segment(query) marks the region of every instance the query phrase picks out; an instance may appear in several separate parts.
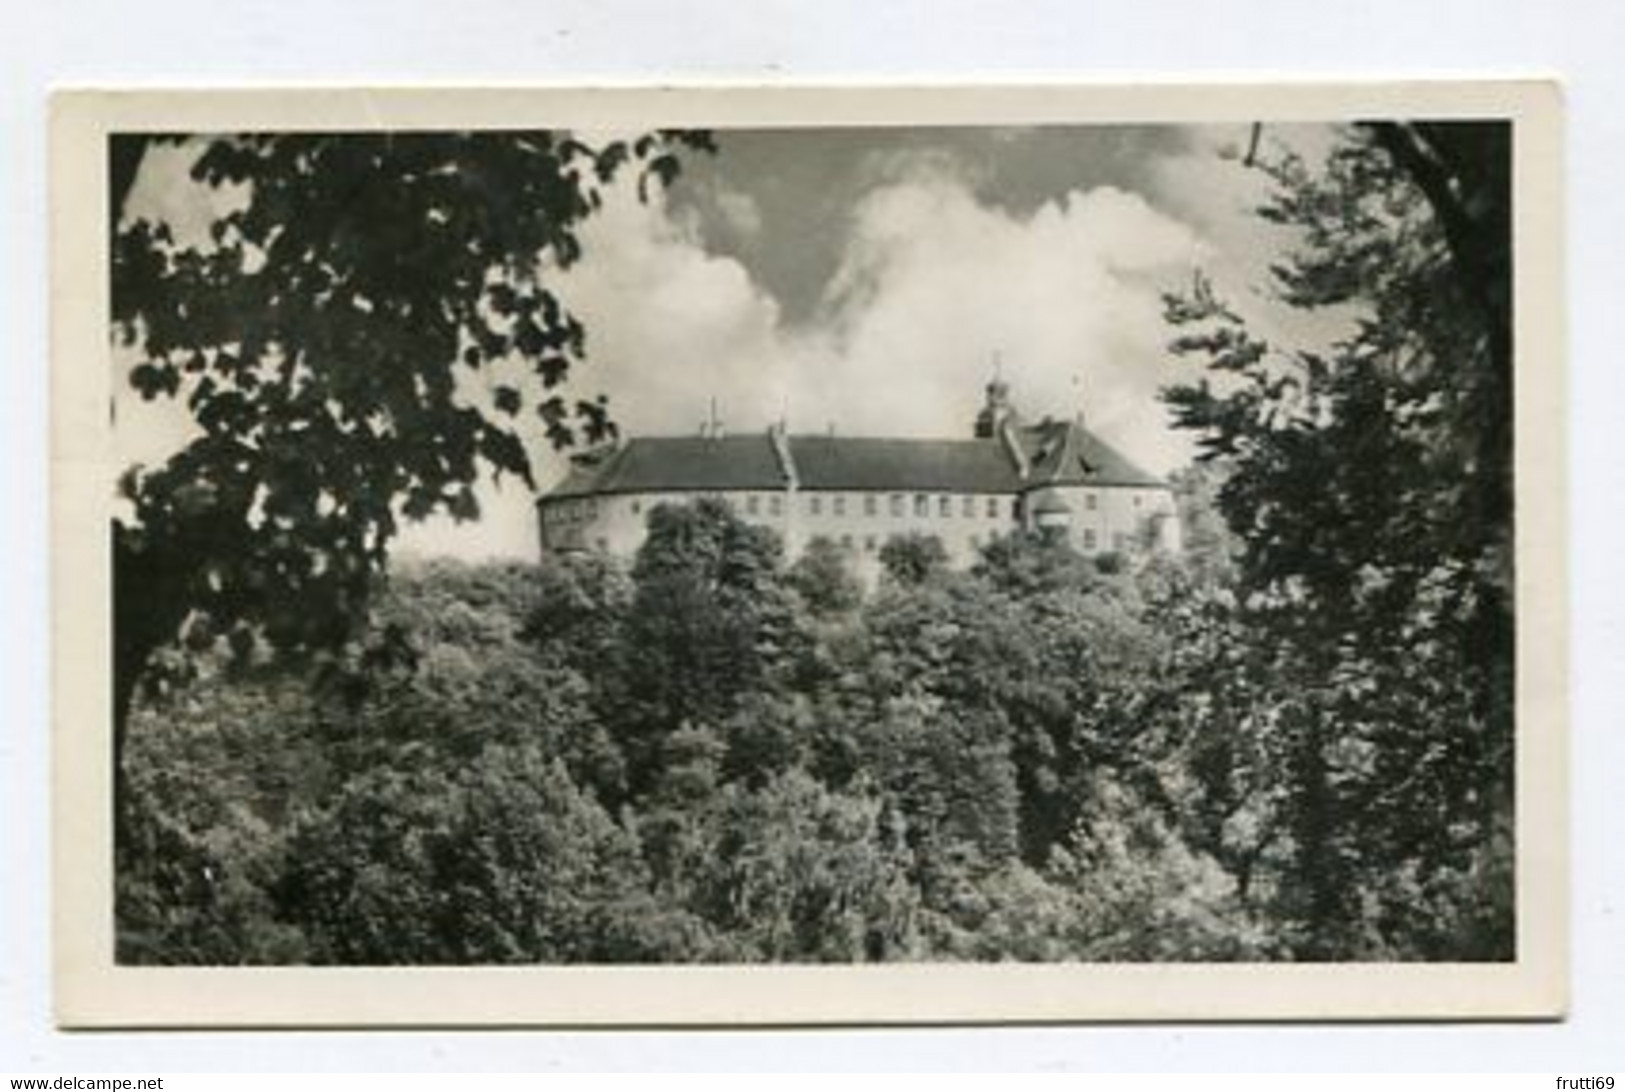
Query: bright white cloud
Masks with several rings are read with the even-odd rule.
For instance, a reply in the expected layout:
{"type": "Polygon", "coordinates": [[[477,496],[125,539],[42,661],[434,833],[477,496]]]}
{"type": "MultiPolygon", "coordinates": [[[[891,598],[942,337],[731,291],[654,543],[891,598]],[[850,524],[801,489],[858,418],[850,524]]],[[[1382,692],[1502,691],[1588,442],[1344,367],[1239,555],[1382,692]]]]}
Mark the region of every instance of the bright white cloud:
{"type": "Polygon", "coordinates": [[[937,175],[876,191],[856,210],[852,245],[832,287],[822,375],[805,375],[798,403],[854,432],[955,436],[969,427],[997,353],[1016,397],[1031,415],[1084,413],[1091,424],[1159,468],[1175,459],[1155,392],[1166,378],[1159,292],[1187,273],[1202,251],[1196,235],[1130,193],[1108,188],[1069,194],[1023,220],[981,204],[962,186],[937,175]]]}
{"type": "MultiPolygon", "coordinates": [[[[814,323],[787,330],[777,305],[737,260],[708,253],[695,224],[619,189],[581,233],[586,256],[554,285],[588,329],[588,364],[571,377],[572,395],[609,394],[613,415],[627,434],[681,434],[696,430],[714,396],[731,430],[757,430],[784,416],[793,429],[860,435],[967,436],[997,356],[1021,406],[1032,416],[1084,413],[1091,426],[1154,472],[1169,470],[1189,457],[1189,439],[1171,431],[1156,392],[1172,377],[1159,296],[1208,256],[1200,235],[1135,194],[1109,188],[1071,193],[1023,218],[978,202],[967,181],[924,160],[913,173],[888,167],[890,181],[873,190],[851,213],[845,255],[814,323]]],[[[521,489],[485,493],[486,513],[477,535],[448,534],[444,525],[411,532],[405,542],[413,552],[532,555],[536,547],[531,502],[521,489]]],[[[562,473],[564,458],[532,445],[546,483],[562,473]]]]}
{"type": "MultiPolygon", "coordinates": [[[[1353,308],[1339,308],[1312,312],[1287,306],[1278,299],[1272,271],[1301,241],[1295,230],[1263,219],[1257,211],[1269,201],[1274,183],[1265,171],[1244,164],[1243,157],[1252,139],[1251,126],[1239,125],[1191,130],[1192,146],[1186,153],[1154,159],[1152,199],[1193,228],[1208,244],[1202,267],[1226,302],[1246,318],[1253,333],[1273,344],[1323,350],[1352,330],[1353,308]]],[[[1295,153],[1309,163],[1322,162],[1338,137],[1335,126],[1317,125],[1267,125],[1260,135],[1256,155],[1265,163],[1295,153]]]]}
{"type": "Polygon", "coordinates": [[[754,237],[760,232],[762,225],[761,212],[753,198],[746,194],[733,189],[721,188],[715,198],[718,210],[729,226],[737,234],[744,237],[754,237]]]}
{"type": "MultiPolygon", "coordinates": [[[[553,289],[587,329],[587,363],[573,372],[564,393],[571,399],[609,395],[611,415],[626,435],[696,432],[715,396],[729,419],[757,428],[781,414],[785,403],[787,357],[780,347],[778,306],[754,284],[742,264],[706,253],[693,218],[673,215],[663,200],[640,201],[632,185],[608,189],[602,209],[579,231],[585,258],[551,280],[553,289]]],[[[503,489],[481,488],[482,518],[475,533],[438,518],[408,529],[402,536],[403,551],[421,554],[452,553],[471,559],[499,556],[535,557],[539,549],[532,496],[516,482],[503,489]]],[[[537,428],[527,439],[542,487],[560,479],[567,465],[565,456],[551,451],[537,428]]]]}

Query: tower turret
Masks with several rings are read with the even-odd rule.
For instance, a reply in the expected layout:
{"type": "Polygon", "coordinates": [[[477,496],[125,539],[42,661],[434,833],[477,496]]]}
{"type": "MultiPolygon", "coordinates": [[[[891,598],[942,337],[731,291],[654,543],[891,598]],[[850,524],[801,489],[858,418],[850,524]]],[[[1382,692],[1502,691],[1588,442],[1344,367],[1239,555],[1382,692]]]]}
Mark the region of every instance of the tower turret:
{"type": "Polygon", "coordinates": [[[1009,384],[997,375],[986,386],[986,401],[976,420],[974,434],[979,439],[989,439],[998,436],[1005,422],[1011,418],[1013,412],[1009,400],[1009,384]]]}

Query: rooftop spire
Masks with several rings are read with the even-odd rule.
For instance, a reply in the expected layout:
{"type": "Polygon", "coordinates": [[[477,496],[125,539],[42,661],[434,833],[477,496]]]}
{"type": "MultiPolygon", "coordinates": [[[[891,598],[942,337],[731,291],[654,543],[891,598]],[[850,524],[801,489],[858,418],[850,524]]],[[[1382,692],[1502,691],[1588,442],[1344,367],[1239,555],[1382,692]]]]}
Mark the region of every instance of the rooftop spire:
{"type": "Polygon", "coordinates": [[[1002,376],[1002,353],[996,350],[993,354],[993,377],[986,386],[986,400],[975,422],[974,435],[982,439],[991,438],[1000,432],[1005,422],[1011,419],[1013,415],[1009,400],[1009,385],[1002,376]]]}
{"type": "Polygon", "coordinates": [[[700,430],[700,436],[710,439],[720,439],[724,434],[724,425],[718,414],[717,400],[714,395],[709,398],[708,415],[701,425],[700,430]]]}

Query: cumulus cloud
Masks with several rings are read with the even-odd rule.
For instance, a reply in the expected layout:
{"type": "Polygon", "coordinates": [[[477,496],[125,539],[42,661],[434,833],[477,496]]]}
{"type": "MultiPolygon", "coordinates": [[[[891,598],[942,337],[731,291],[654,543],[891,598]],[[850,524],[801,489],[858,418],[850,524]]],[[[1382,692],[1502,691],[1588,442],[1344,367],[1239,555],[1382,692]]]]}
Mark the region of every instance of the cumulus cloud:
{"type": "Polygon", "coordinates": [[[831,423],[848,434],[961,435],[968,429],[998,355],[1007,378],[1033,414],[1083,412],[1095,426],[1164,463],[1151,434],[1166,431],[1155,395],[1166,376],[1159,293],[1204,257],[1203,244],[1191,230],[1132,193],[1110,188],[1070,193],[1022,218],[978,201],[967,181],[933,161],[920,161],[908,175],[888,164],[891,181],[872,190],[850,213],[844,255],[814,319],[791,329],[782,322],[778,306],[738,260],[707,253],[696,224],[620,195],[582,233],[589,257],[558,282],[559,292],[588,326],[590,363],[574,380],[584,390],[608,390],[616,417],[630,433],[691,432],[716,396],[730,425],[756,430],[783,416],[796,428],[821,430],[831,423]]]}
{"type": "MultiPolygon", "coordinates": [[[[585,258],[551,280],[554,291],[587,328],[587,362],[572,372],[564,393],[571,399],[608,395],[610,414],[625,435],[691,433],[707,418],[711,398],[718,398],[725,415],[755,429],[780,416],[786,401],[788,356],[781,349],[778,305],[755,284],[742,263],[707,253],[693,214],[675,212],[658,194],[645,203],[630,185],[608,189],[602,209],[579,231],[585,258]]],[[[480,489],[482,512],[478,532],[472,535],[439,517],[409,529],[401,538],[404,551],[419,554],[456,554],[473,559],[494,556],[534,557],[539,548],[532,495],[517,482],[500,489],[491,482],[480,489]]],[[[551,451],[536,428],[526,439],[543,489],[560,478],[567,467],[565,456],[551,451]]],[[[748,216],[744,204],[734,203],[734,216],[748,216]]]]}
{"type": "Polygon", "coordinates": [[[673,216],[662,201],[641,202],[623,186],[610,194],[601,213],[583,227],[581,238],[587,258],[554,282],[559,295],[588,328],[588,363],[572,379],[578,392],[608,392],[614,417],[626,433],[687,432],[697,428],[715,395],[743,420],[766,426],[781,402],[787,359],[781,350],[778,307],[737,260],[708,253],[692,216],[673,216]]]}
{"type": "MultiPolygon", "coordinates": [[[[1171,431],[1156,391],[1172,377],[1159,293],[1184,281],[1208,253],[1199,234],[1134,193],[1108,187],[1069,193],[1023,217],[978,200],[971,180],[937,157],[885,162],[883,178],[849,213],[842,259],[812,320],[793,327],[740,260],[708,252],[697,218],[617,191],[581,233],[586,257],[554,283],[561,297],[588,327],[588,363],[571,377],[571,395],[609,394],[612,413],[627,435],[695,432],[714,397],[729,429],[754,431],[784,417],[793,429],[859,435],[966,436],[996,362],[1028,415],[1078,415],[1149,469],[1163,473],[1189,458],[1189,440],[1171,431]]],[[[527,554],[535,550],[534,518],[524,490],[489,491],[475,552],[527,554]]],[[[407,538],[416,551],[455,549],[455,538],[432,526],[407,538]]],[[[562,474],[563,459],[536,446],[544,482],[562,474]]]]}
{"type": "MultiPolygon", "coordinates": [[[[1250,125],[1234,125],[1190,130],[1189,147],[1181,153],[1159,156],[1150,162],[1150,195],[1157,204],[1190,225],[1208,243],[1202,267],[1226,302],[1247,319],[1254,334],[1275,344],[1323,350],[1352,331],[1356,311],[1350,307],[1307,311],[1287,306],[1278,297],[1271,268],[1303,242],[1294,229],[1266,221],[1256,213],[1271,197],[1274,184],[1266,171],[1244,164],[1244,151],[1254,140],[1250,125]]],[[[1274,124],[1263,128],[1254,154],[1267,163],[1295,154],[1312,164],[1323,160],[1339,138],[1336,126],[1274,124]]]]}
{"type": "Polygon", "coordinates": [[[1110,188],[1070,193],[1023,219],[987,206],[950,178],[935,174],[875,191],[855,212],[851,246],[830,288],[822,376],[805,375],[799,401],[863,432],[960,435],[974,415],[996,354],[1016,396],[1031,414],[1084,415],[1090,423],[1151,463],[1167,464],[1166,425],[1155,391],[1166,377],[1159,292],[1187,272],[1203,251],[1197,236],[1132,193],[1110,188]]]}
{"type": "Polygon", "coordinates": [[[716,202],[720,213],[731,230],[738,235],[746,237],[755,237],[760,231],[762,226],[761,211],[752,197],[736,190],[724,188],[717,193],[716,202]]]}

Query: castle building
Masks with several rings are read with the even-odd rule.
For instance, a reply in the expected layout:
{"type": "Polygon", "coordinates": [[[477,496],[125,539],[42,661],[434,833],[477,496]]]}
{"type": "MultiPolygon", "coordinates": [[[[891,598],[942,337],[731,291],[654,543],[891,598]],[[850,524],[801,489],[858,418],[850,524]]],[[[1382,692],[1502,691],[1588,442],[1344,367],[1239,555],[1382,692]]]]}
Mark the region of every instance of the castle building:
{"type": "Polygon", "coordinates": [[[1177,512],[1170,484],[1140,469],[1084,427],[1081,419],[1025,422],[1010,404],[1008,385],[995,379],[969,439],[896,439],[789,433],[781,424],[754,435],[726,435],[714,424],[696,436],[631,438],[575,456],[566,478],[537,501],[544,552],[596,550],[629,557],[644,541],[647,513],[657,505],[713,496],[726,500],[743,520],[776,529],[793,558],[814,538],[825,537],[851,553],[857,571],[873,570],[886,539],[914,532],[937,536],[954,565],[969,565],[982,545],[1019,528],[1040,529],[1064,538],[1079,552],[1134,554],[1181,548],[1177,512]]]}

